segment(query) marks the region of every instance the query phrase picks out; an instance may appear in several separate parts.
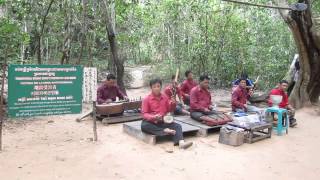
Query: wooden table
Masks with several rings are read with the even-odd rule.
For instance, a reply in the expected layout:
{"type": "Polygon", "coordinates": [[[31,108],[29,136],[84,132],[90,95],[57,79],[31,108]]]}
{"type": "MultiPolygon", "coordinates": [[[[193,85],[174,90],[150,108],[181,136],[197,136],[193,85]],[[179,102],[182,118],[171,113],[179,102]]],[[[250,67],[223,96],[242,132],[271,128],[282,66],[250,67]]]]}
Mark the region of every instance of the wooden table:
{"type": "Polygon", "coordinates": [[[271,138],[272,130],[272,124],[267,122],[259,123],[252,123],[245,126],[241,125],[238,124],[237,121],[234,121],[227,124],[238,127],[244,129],[246,133],[245,136],[245,142],[250,144],[267,138],[271,138]]]}

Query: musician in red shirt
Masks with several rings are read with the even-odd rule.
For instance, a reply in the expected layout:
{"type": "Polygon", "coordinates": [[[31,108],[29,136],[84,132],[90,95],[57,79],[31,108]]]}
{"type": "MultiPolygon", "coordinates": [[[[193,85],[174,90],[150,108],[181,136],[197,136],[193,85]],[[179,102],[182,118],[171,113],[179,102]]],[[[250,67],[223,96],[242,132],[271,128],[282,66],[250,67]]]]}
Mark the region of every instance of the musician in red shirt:
{"type": "Polygon", "coordinates": [[[235,112],[253,112],[260,113],[261,110],[258,108],[254,106],[250,105],[248,105],[248,101],[249,99],[253,94],[253,90],[251,89],[247,89],[247,87],[246,78],[242,77],[243,78],[239,78],[239,84],[234,90],[232,93],[232,110],[235,112]]]}
{"type": "Polygon", "coordinates": [[[174,145],[179,145],[180,149],[185,149],[193,145],[192,141],[187,143],[183,140],[183,135],[182,128],[180,124],[174,122],[170,123],[164,123],[164,117],[174,110],[176,103],[175,97],[170,99],[165,95],[161,93],[162,81],[159,79],[154,79],[150,81],[151,93],[143,99],[142,106],[142,110],[143,120],[141,126],[142,131],[147,133],[152,134],[159,136],[171,135],[173,138],[174,145]]]}
{"type": "Polygon", "coordinates": [[[183,101],[182,100],[182,94],[181,90],[178,85],[178,82],[175,81],[175,75],[172,75],[171,80],[171,84],[170,84],[164,89],[164,93],[168,98],[172,98],[174,93],[175,94],[177,95],[174,98],[178,97],[178,102],[175,109],[174,114],[178,115],[182,115],[182,114],[186,115],[190,115],[189,111],[187,110],[186,109],[183,101]]]}
{"type": "MultiPolygon", "coordinates": [[[[280,104],[279,103],[279,108],[287,109],[288,111],[290,127],[293,127],[297,125],[296,119],[294,118],[295,112],[294,108],[289,104],[289,101],[287,93],[285,91],[287,90],[288,86],[288,81],[284,80],[281,80],[278,85],[278,88],[274,89],[271,90],[270,95],[278,95],[282,96],[282,100],[280,104]]],[[[272,102],[271,98],[269,98],[268,103],[270,107],[272,106],[272,102]]],[[[274,116],[275,120],[277,120],[277,116],[274,116]]]]}
{"type": "Polygon", "coordinates": [[[206,75],[202,75],[199,79],[199,85],[193,88],[192,89],[190,95],[190,108],[191,118],[206,124],[210,126],[213,126],[225,124],[231,120],[224,115],[215,111],[212,105],[211,99],[211,95],[208,89],[209,87],[209,82],[210,78],[206,75]]]}
{"type": "Polygon", "coordinates": [[[183,100],[186,105],[190,105],[190,92],[193,87],[197,86],[197,83],[193,80],[193,76],[192,71],[188,70],[185,72],[186,80],[185,79],[181,86],[181,93],[182,91],[183,100]]]}
{"type": "Polygon", "coordinates": [[[116,83],[116,78],[113,74],[109,74],[107,75],[107,79],[97,90],[97,104],[105,104],[110,103],[117,100],[116,99],[117,97],[120,99],[128,99],[125,93],[122,92],[116,83]]]}

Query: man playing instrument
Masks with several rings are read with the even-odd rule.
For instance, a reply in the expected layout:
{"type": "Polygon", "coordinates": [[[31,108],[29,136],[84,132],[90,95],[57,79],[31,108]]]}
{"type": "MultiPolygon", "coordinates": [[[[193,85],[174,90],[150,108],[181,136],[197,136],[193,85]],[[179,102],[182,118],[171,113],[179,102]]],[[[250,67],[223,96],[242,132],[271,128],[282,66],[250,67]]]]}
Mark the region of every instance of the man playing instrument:
{"type": "Polygon", "coordinates": [[[191,89],[195,87],[196,85],[197,87],[197,83],[193,80],[193,75],[192,71],[188,70],[185,72],[186,80],[184,80],[181,86],[181,90],[183,98],[184,104],[189,105],[190,105],[190,93],[191,89]]]}
{"type": "Polygon", "coordinates": [[[170,135],[173,139],[174,145],[179,145],[179,148],[186,149],[192,146],[193,142],[185,142],[183,136],[182,128],[180,124],[174,122],[168,123],[164,121],[164,118],[174,109],[176,105],[176,101],[173,97],[170,99],[165,95],[161,93],[162,81],[159,79],[154,79],[150,81],[151,93],[143,99],[142,106],[142,111],[143,119],[141,125],[141,130],[147,133],[159,136],[163,136],[170,135]]]}
{"type": "Polygon", "coordinates": [[[214,110],[211,100],[211,95],[208,89],[209,89],[209,82],[210,78],[206,75],[201,75],[199,79],[199,85],[193,88],[190,93],[190,108],[191,118],[197,121],[199,121],[206,124],[210,126],[222,125],[227,123],[231,121],[231,120],[228,116],[218,112],[214,110]]]}
{"type": "Polygon", "coordinates": [[[189,111],[186,110],[184,106],[184,102],[182,100],[182,94],[181,90],[178,85],[178,82],[175,80],[179,78],[174,75],[172,75],[171,80],[171,84],[168,85],[164,90],[164,94],[169,98],[173,97],[174,98],[178,97],[178,102],[175,109],[174,114],[178,115],[182,115],[182,114],[186,115],[190,115],[189,111]]]}
{"type": "Polygon", "coordinates": [[[240,82],[238,87],[232,92],[232,110],[235,112],[253,112],[260,113],[261,111],[260,109],[254,106],[250,105],[248,105],[248,100],[253,94],[253,88],[247,89],[246,79],[245,77],[241,77],[240,79],[239,77],[240,82]]]}
{"type": "Polygon", "coordinates": [[[97,91],[97,104],[107,104],[116,101],[117,96],[120,100],[127,100],[128,98],[125,93],[122,92],[119,87],[116,83],[116,78],[113,74],[109,74],[107,75],[107,79],[104,83],[104,84],[99,87],[97,91]]]}

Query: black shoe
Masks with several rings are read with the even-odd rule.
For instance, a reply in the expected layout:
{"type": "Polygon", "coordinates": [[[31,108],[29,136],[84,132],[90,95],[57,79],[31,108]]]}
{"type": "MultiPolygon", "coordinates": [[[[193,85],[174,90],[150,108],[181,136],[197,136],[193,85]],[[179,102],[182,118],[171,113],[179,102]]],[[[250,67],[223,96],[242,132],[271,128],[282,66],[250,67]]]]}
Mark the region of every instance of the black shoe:
{"type": "Polygon", "coordinates": [[[297,126],[297,123],[293,123],[289,125],[292,129],[294,127],[297,126]]]}
{"type": "Polygon", "coordinates": [[[294,127],[298,125],[297,120],[293,118],[294,119],[290,119],[290,124],[289,125],[290,127],[294,127]]]}

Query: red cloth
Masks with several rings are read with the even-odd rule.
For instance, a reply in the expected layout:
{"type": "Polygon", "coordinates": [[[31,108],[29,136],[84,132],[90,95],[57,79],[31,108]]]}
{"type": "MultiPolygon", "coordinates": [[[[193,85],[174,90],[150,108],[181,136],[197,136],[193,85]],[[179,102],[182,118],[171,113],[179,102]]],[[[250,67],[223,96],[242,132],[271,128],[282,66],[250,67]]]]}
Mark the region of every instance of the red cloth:
{"type": "Polygon", "coordinates": [[[211,105],[211,96],[210,91],[202,89],[199,85],[193,88],[192,89],[190,93],[190,111],[199,111],[203,112],[206,108],[208,109],[211,105]]]}
{"type": "Polygon", "coordinates": [[[272,106],[272,102],[270,96],[271,95],[280,95],[282,96],[282,100],[280,104],[279,105],[280,108],[286,108],[289,104],[288,100],[288,96],[287,93],[282,90],[281,90],[279,88],[271,90],[270,95],[269,93],[269,98],[268,102],[269,106],[272,106]]]}
{"type": "MultiPolygon", "coordinates": [[[[170,99],[172,96],[172,89],[173,89],[172,85],[168,85],[164,90],[164,94],[170,99]]],[[[177,85],[176,87],[176,92],[177,96],[181,98],[182,94],[182,93],[179,87],[177,85]]]]}
{"type": "Polygon", "coordinates": [[[194,80],[190,80],[186,79],[186,81],[185,79],[180,88],[180,89],[182,93],[183,98],[185,98],[185,94],[190,95],[190,93],[192,89],[193,88],[197,86],[197,84],[194,80]]]}
{"type": "Polygon", "coordinates": [[[117,85],[113,86],[110,87],[105,84],[104,84],[98,88],[97,93],[97,103],[100,104],[104,103],[107,99],[111,99],[112,101],[116,101],[116,97],[119,97],[119,99],[124,99],[125,95],[126,96],[120,89],[117,85]]]}
{"type": "Polygon", "coordinates": [[[151,93],[143,99],[142,106],[142,113],[144,120],[154,123],[157,123],[155,116],[158,115],[164,116],[175,109],[176,104],[171,101],[166,95],[162,94],[160,96],[156,96],[152,93],[151,93]]]}
{"type": "Polygon", "coordinates": [[[246,105],[247,101],[249,98],[250,97],[246,88],[241,88],[243,87],[239,86],[232,92],[232,109],[234,112],[237,108],[242,109],[246,108],[244,106],[245,103],[246,105]]]}

